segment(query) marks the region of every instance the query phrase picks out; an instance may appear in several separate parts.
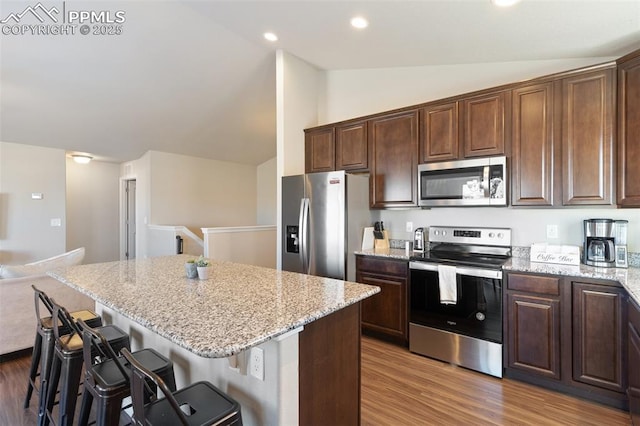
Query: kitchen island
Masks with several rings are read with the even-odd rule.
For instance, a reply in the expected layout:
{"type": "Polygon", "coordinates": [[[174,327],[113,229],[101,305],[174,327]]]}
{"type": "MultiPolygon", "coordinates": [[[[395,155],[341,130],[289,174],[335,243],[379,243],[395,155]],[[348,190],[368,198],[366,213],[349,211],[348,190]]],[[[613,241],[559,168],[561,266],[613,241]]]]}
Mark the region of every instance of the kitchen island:
{"type": "Polygon", "coordinates": [[[84,265],[53,271],[50,275],[95,300],[96,309],[107,322],[118,325],[131,335],[132,349],[152,347],[173,360],[178,388],[199,380],[209,380],[240,402],[245,425],[283,425],[332,423],[359,424],[360,360],[360,301],[380,291],[378,287],[228,262],[214,262],[209,280],[186,279],[184,264],[191,256],[172,256],[84,265]],[[260,351],[254,348],[262,349],[262,369],[248,360],[260,358],[260,351]]]}

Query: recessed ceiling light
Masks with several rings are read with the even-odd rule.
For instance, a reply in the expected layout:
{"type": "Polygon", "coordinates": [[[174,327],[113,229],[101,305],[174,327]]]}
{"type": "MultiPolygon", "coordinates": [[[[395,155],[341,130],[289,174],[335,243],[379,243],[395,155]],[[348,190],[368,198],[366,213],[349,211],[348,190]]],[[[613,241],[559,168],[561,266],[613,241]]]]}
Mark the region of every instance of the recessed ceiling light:
{"type": "Polygon", "coordinates": [[[511,6],[519,2],[521,0],[491,0],[491,1],[494,5],[502,7],[506,7],[511,6]]]}
{"type": "Polygon", "coordinates": [[[351,24],[354,28],[361,29],[365,28],[369,25],[366,19],[362,17],[355,17],[350,20],[351,24]]]}
{"type": "Polygon", "coordinates": [[[278,40],[278,39],[277,35],[271,32],[267,32],[265,33],[264,34],[264,38],[269,41],[274,42],[278,40]]]}

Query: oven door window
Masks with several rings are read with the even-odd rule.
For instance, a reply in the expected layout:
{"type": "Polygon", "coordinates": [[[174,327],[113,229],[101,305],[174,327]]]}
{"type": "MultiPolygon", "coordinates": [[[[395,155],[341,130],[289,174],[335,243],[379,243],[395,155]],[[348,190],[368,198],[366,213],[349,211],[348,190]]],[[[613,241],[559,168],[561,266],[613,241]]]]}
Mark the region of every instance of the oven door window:
{"type": "Polygon", "coordinates": [[[440,304],[440,295],[437,272],[412,270],[411,274],[410,297],[410,322],[422,325],[495,342],[502,343],[502,280],[483,278],[461,275],[457,275],[457,292],[458,300],[456,304],[440,304]]]}

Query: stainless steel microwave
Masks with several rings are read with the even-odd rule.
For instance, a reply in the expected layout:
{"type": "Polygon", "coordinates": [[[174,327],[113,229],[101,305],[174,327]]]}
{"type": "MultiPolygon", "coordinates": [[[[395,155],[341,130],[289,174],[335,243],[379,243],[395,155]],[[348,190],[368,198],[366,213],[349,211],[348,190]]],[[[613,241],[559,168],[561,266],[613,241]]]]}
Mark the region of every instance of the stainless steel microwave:
{"type": "Polygon", "coordinates": [[[424,207],[447,206],[507,206],[507,164],[505,156],[499,156],[456,161],[421,164],[418,167],[418,205],[424,207]]]}

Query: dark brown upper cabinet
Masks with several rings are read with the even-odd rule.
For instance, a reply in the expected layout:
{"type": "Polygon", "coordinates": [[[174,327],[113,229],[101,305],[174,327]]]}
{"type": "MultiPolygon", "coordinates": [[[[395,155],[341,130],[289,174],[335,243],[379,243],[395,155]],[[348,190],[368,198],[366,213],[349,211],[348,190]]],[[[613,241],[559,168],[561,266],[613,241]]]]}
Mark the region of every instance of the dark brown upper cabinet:
{"type": "Polygon", "coordinates": [[[420,163],[425,163],[435,161],[440,161],[455,160],[459,158],[459,135],[458,131],[459,113],[459,105],[457,101],[440,104],[430,105],[421,109],[420,114],[420,151],[419,155],[420,163]]]}
{"type": "Polygon", "coordinates": [[[640,207],[640,155],[640,50],[633,54],[621,59],[618,65],[618,110],[617,114],[618,136],[617,204],[622,207],[640,207]]]}
{"type": "Polygon", "coordinates": [[[418,110],[410,110],[381,116],[369,120],[368,134],[372,160],[370,166],[371,173],[370,182],[370,207],[375,208],[404,207],[417,206],[417,169],[418,147],[418,110]]]}
{"type": "Polygon", "coordinates": [[[505,137],[507,133],[509,116],[507,114],[510,101],[510,91],[499,91],[461,99],[461,104],[463,144],[462,145],[464,158],[482,156],[501,155],[505,153],[505,137]]]}
{"type": "Polygon", "coordinates": [[[368,168],[368,149],[367,126],[367,120],[360,121],[336,126],[335,131],[335,164],[336,170],[359,171],[366,171],[368,168]]]}
{"type": "Polygon", "coordinates": [[[610,205],[614,203],[613,178],[613,164],[614,146],[613,133],[615,105],[615,67],[580,73],[562,79],[562,143],[563,205],[610,205]]]}
{"type": "Polygon", "coordinates": [[[305,131],[305,172],[307,173],[336,171],[335,154],[334,128],[328,128],[310,129],[305,131]]]}
{"type": "Polygon", "coordinates": [[[548,82],[514,88],[512,94],[512,130],[511,139],[512,149],[511,172],[512,206],[552,206],[554,202],[554,160],[557,156],[555,150],[558,145],[554,140],[554,91],[552,82],[548,82]]]}

